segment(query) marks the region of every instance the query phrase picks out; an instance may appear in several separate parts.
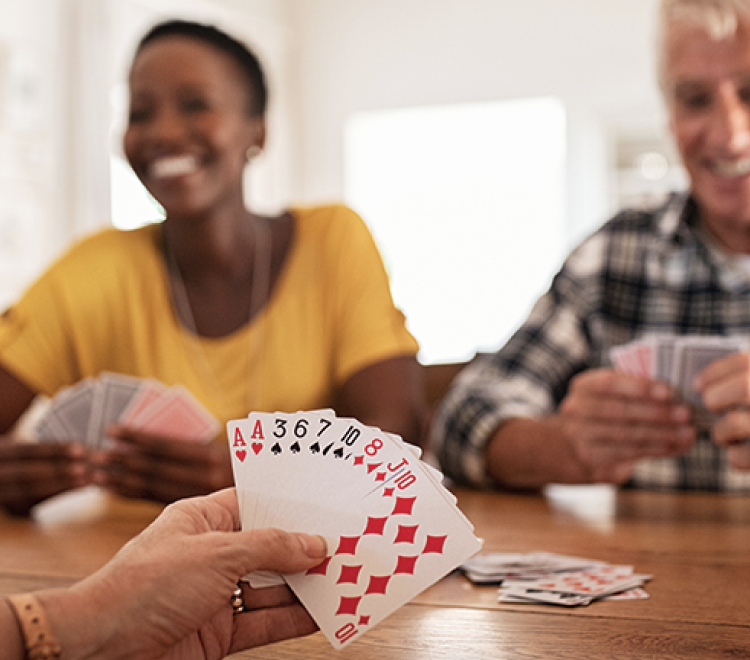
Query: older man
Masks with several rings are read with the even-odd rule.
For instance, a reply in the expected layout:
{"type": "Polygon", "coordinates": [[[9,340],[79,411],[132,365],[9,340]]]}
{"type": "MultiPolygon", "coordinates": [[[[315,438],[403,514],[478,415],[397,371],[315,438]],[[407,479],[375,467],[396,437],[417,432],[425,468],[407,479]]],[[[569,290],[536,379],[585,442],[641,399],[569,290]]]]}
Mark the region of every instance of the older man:
{"type": "Polygon", "coordinates": [[[639,487],[750,492],[750,355],[740,352],[713,362],[694,379],[693,386],[717,421],[704,428],[694,422],[692,412],[665,382],[612,370],[608,359],[610,348],[647,335],[672,333],[750,337],[750,0],[661,0],[659,75],[676,144],[691,183],[688,193],[673,195],[659,208],[622,211],[573,252],[521,328],[498,353],[477,361],[460,376],[437,414],[433,428],[433,447],[445,472],[459,482],[483,486],[536,487],[546,483],[628,483],[639,487]]]}

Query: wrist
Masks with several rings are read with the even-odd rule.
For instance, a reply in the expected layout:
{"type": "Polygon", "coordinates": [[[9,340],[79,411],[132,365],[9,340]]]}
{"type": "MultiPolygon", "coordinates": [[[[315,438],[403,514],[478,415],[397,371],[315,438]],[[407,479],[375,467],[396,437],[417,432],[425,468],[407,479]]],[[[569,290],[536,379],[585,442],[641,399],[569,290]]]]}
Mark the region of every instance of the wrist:
{"type": "Polygon", "coordinates": [[[36,593],[38,600],[45,612],[49,627],[59,644],[62,651],[61,657],[65,660],[94,660],[100,658],[115,658],[105,652],[106,642],[110,635],[110,622],[106,620],[106,605],[100,603],[87,592],[80,589],[78,584],[66,589],[47,590],[36,593]]]}
{"type": "Polygon", "coordinates": [[[14,650],[11,656],[22,657],[31,660],[55,660],[61,658],[61,647],[50,626],[44,609],[35,594],[30,593],[10,595],[6,600],[17,623],[16,632],[11,633],[11,645],[14,650]],[[20,654],[18,652],[19,640],[22,647],[20,654]]]}

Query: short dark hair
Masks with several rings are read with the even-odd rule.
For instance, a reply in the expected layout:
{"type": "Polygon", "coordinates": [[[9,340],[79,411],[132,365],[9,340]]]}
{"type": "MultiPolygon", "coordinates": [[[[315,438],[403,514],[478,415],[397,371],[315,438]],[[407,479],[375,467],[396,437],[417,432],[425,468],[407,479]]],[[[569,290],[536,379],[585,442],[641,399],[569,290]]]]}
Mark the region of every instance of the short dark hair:
{"type": "Polygon", "coordinates": [[[268,99],[268,92],[265,76],[259,60],[255,54],[246,45],[215,26],[186,20],[175,19],[159,23],[146,32],[137,45],[136,54],[146,45],[155,41],[160,38],[170,36],[184,36],[196,39],[212,46],[227,54],[235,61],[246,80],[249,94],[249,112],[251,116],[264,116],[266,111],[268,99]]]}

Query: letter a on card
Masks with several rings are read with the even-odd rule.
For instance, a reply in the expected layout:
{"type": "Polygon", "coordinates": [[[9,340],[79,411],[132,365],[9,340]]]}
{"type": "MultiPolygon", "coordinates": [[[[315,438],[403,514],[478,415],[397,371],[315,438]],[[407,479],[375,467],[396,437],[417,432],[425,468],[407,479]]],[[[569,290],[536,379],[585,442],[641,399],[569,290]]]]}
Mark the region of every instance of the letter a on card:
{"type": "Polygon", "coordinates": [[[257,439],[264,440],[263,430],[262,425],[260,420],[256,420],[253,427],[253,431],[250,439],[257,439]]]}
{"type": "Polygon", "coordinates": [[[247,445],[242,435],[241,431],[238,426],[235,430],[233,447],[241,446],[245,447],[247,445]]]}

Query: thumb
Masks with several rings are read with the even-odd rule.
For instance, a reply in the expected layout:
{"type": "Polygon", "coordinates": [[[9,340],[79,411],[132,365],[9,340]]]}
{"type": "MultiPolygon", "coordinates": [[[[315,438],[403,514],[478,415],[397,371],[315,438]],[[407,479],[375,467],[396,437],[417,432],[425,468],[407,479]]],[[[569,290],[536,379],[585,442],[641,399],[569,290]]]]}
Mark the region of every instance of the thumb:
{"type": "Polygon", "coordinates": [[[312,567],[324,560],[327,554],[327,544],[323,537],[314,535],[270,528],[242,531],[232,535],[243,549],[239,558],[242,563],[243,571],[266,570],[282,573],[295,573],[312,567]]]}

